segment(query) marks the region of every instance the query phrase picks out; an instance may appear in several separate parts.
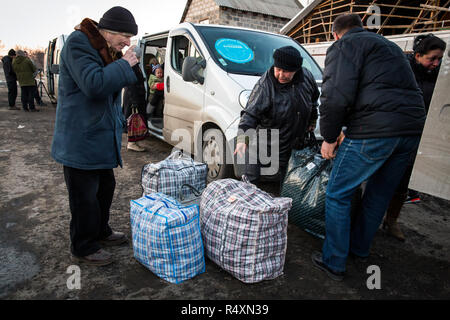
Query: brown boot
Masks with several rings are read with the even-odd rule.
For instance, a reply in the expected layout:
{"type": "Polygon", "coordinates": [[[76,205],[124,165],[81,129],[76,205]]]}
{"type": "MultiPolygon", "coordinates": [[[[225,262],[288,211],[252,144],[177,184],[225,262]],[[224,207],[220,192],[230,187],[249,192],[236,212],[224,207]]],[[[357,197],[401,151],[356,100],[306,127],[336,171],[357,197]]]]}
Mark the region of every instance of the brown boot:
{"type": "Polygon", "coordinates": [[[392,198],[388,208],[386,214],[385,218],[383,222],[383,228],[387,233],[395,238],[400,241],[405,241],[405,237],[403,233],[400,229],[397,222],[401,209],[407,196],[406,192],[405,194],[397,194],[392,198]]]}

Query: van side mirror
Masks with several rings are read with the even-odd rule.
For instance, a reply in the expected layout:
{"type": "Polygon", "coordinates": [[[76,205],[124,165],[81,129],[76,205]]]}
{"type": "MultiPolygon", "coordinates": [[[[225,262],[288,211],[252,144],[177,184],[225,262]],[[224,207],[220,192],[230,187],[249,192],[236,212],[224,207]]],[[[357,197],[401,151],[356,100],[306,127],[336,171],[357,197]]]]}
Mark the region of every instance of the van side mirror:
{"type": "Polygon", "coordinates": [[[50,69],[50,72],[54,74],[59,74],[59,65],[57,64],[53,64],[50,69]]]}
{"type": "Polygon", "coordinates": [[[193,57],[186,57],[184,60],[182,68],[182,76],[184,81],[190,82],[197,81],[201,84],[205,83],[204,82],[204,77],[200,76],[198,73],[199,69],[204,69],[206,66],[206,60],[203,59],[200,61],[193,57]]]}

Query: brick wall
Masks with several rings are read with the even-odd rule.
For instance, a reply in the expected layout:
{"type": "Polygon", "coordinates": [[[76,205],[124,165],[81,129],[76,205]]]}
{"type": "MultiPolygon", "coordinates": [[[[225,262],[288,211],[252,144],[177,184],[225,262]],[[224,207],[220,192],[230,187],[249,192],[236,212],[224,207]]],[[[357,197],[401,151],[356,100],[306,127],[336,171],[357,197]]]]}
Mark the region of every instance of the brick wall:
{"type": "Polygon", "coordinates": [[[267,31],[275,33],[279,33],[281,28],[290,20],[267,15],[256,13],[248,12],[226,8],[221,8],[220,13],[220,24],[253,29],[267,31]]]}
{"type": "Polygon", "coordinates": [[[288,19],[280,18],[272,16],[249,12],[242,11],[218,6],[214,0],[192,0],[185,17],[184,22],[200,23],[202,21],[208,19],[210,24],[228,25],[272,32],[279,33],[280,29],[290,20],[288,19]]]}
{"type": "Polygon", "coordinates": [[[204,20],[209,19],[209,24],[220,24],[219,17],[219,7],[214,0],[192,0],[187,13],[183,22],[187,22],[198,23],[204,20]]]}

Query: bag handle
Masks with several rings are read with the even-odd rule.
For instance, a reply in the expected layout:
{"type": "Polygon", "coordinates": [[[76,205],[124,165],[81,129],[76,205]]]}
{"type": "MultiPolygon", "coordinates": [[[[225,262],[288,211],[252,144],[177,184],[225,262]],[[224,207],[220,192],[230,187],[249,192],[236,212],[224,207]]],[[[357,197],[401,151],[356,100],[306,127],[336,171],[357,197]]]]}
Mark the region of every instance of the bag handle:
{"type": "Polygon", "coordinates": [[[183,159],[183,158],[187,160],[189,158],[189,160],[193,160],[191,158],[187,156],[180,150],[176,150],[167,157],[166,160],[172,160],[183,159]]]}
{"type": "Polygon", "coordinates": [[[304,141],[308,143],[303,144],[306,146],[304,147],[314,147],[320,150],[320,146],[318,142],[314,132],[312,131],[308,131],[306,135],[304,141]]]}
{"type": "Polygon", "coordinates": [[[189,184],[184,184],[180,187],[179,192],[181,202],[182,201],[184,201],[184,197],[182,193],[182,191],[183,187],[187,187],[191,189],[192,193],[197,197],[201,196],[202,193],[198,191],[195,187],[189,184]]]}
{"type": "Polygon", "coordinates": [[[181,150],[176,150],[165,159],[168,160],[177,160],[181,159],[188,160],[190,161],[192,166],[194,169],[194,181],[196,177],[195,163],[194,160],[190,157],[185,155],[181,150]]]}
{"type": "Polygon", "coordinates": [[[251,183],[248,177],[246,177],[248,176],[244,174],[243,176],[242,174],[241,180],[246,183],[248,184],[252,184],[251,183]]]}

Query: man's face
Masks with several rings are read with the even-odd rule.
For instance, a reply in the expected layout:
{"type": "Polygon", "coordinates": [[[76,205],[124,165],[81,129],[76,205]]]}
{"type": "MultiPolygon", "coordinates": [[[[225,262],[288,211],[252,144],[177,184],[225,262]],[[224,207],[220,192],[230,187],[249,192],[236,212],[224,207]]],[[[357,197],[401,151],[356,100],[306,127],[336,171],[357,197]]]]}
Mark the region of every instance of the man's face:
{"type": "Polygon", "coordinates": [[[104,37],[107,42],[111,48],[118,52],[122,51],[122,49],[131,44],[130,40],[132,36],[126,34],[105,32],[104,37]]]}
{"type": "Polygon", "coordinates": [[[292,80],[295,75],[296,71],[287,71],[285,70],[280,68],[274,67],[274,77],[282,84],[288,83],[292,81],[292,80]]]}

